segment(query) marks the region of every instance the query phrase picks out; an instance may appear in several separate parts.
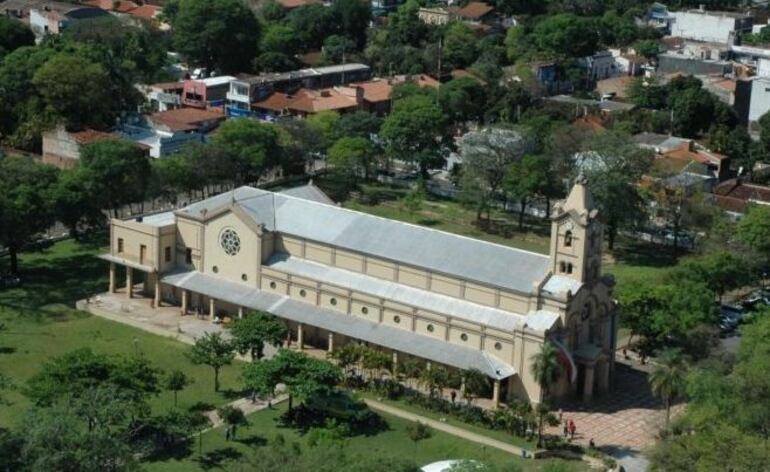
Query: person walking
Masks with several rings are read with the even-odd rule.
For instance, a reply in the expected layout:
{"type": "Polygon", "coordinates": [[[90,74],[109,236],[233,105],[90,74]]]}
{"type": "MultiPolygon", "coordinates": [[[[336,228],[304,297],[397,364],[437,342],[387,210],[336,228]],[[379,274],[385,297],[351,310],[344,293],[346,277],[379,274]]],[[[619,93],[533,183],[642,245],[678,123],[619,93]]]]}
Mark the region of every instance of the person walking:
{"type": "Polygon", "coordinates": [[[457,393],[455,390],[451,390],[450,396],[451,398],[451,403],[454,404],[455,404],[457,393]]]}
{"type": "Polygon", "coordinates": [[[569,434],[569,429],[568,420],[566,420],[564,421],[563,430],[563,434],[565,438],[567,438],[569,434]]]}
{"type": "Polygon", "coordinates": [[[576,426],[573,420],[570,420],[569,426],[569,430],[571,438],[573,440],[576,432],[576,426]]]}

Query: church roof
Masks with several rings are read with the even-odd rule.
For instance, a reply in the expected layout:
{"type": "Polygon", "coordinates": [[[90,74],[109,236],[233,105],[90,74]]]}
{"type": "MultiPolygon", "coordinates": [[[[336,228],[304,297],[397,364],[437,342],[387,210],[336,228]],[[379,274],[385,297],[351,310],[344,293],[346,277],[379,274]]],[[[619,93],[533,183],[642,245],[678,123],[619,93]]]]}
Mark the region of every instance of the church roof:
{"type": "Polygon", "coordinates": [[[177,215],[203,219],[206,215],[233,205],[239,207],[255,222],[269,231],[275,231],[409,265],[522,293],[532,293],[548,273],[551,261],[548,256],[422,227],[287,195],[244,186],[186,207],[176,212],[177,215]]]}

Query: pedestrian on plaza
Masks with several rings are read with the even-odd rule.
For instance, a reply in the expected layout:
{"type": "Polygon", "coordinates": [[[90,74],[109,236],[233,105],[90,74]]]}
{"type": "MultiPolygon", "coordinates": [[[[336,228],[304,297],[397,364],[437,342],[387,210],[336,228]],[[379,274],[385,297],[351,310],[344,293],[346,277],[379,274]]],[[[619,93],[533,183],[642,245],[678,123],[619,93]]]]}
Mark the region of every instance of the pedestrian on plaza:
{"type": "Polygon", "coordinates": [[[559,422],[563,422],[562,421],[563,412],[561,408],[558,411],[558,418],[559,422]]]}
{"type": "Polygon", "coordinates": [[[451,403],[454,404],[456,400],[457,393],[455,390],[451,390],[450,397],[451,395],[451,403]]]}
{"type": "Polygon", "coordinates": [[[231,437],[231,433],[230,428],[229,426],[225,428],[225,440],[228,441],[229,441],[231,437]]]}
{"type": "Polygon", "coordinates": [[[593,448],[597,447],[595,445],[594,439],[592,437],[589,441],[589,447],[593,449],[593,448]]]}
{"type": "Polygon", "coordinates": [[[570,420],[569,425],[569,430],[571,437],[573,440],[576,432],[576,426],[573,420],[570,420]]]}
{"type": "Polygon", "coordinates": [[[569,434],[569,430],[568,421],[565,421],[564,423],[563,430],[563,434],[565,438],[567,438],[569,434]]]}

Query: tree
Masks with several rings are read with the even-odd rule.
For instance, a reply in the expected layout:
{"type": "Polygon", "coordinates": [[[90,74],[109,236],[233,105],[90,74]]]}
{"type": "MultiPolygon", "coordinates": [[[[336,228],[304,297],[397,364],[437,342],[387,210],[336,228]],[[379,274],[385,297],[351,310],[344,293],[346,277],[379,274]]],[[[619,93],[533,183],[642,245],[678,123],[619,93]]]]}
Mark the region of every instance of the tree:
{"type": "Polygon", "coordinates": [[[477,38],[474,32],[466,23],[457,21],[449,24],[444,34],[443,57],[442,59],[448,69],[455,69],[469,67],[478,57],[478,53],[477,38]]]}
{"type": "Polygon", "coordinates": [[[472,201],[476,204],[476,218],[479,222],[485,209],[489,220],[489,204],[494,198],[498,197],[504,183],[507,170],[516,162],[522,159],[532,146],[531,141],[517,131],[500,128],[486,128],[479,131],[473,131],[466,134],[463,138],[460,145],[460,153],[463,159],[461,182],[461,189],[465,199],[472,201]]]}
{"type": "Polygon", "coordinates": [[[232,337],[233,344],[236,350],[242,355],[249,353],[253,362],[259,360],[263,357],[265,344],[279,346],[287,336],[288,329],[285,323],[279,319],[267,313],[259,311],[246,313],[243,318],[235,321],[230,329],[232,337]]]}
{"type": "Polygon", "coordinates": [[[666,350],[658,358],[658,365],[650,375],[649,381],[653,394],[657,397],[662,400],[666,409],[666,421],[665,426],[668,430],[670,419],[670,411],[673,401],[684,392],[686,371],[686,366],[684,360],[678,351],[672,350],[666,350]]]}
{"type": "Polygon", "coordinates": [[[358,137],[370,139],[372,136],[377,134],[382,124],[382,119],[375,114],[361,110],[342,115],[336,125],[337,129],[336,134],[341,137],[358,137]]]}
{"type": "Polygon", "coordinates": [[[561,374],[561,366],[559,362],[557,349],[551,342],[547,341],[542,344],[541,351],[532,355],[530,368],[533,374],[535,380],[540,387],[540,403],[543,408],[538,408],[539,419],[538,430],[538,447],[542,446],[544,420],[548,413],[548,409],[545,404],[550,388],[559,378],[561,374]]]}
{"type": "Polygon", "coordinates": [[[354,47],[361,49],[365,46],[367,30],[371,19],[371,8],[370,3],[353,0],[333,0],[331,6],[330,16],[336,24],[337,30],[341,35],[352,40],[354,47]]]}
{"type": "Polygon", "coordinates": [[[300,352],[282,349],[272,358],[244,366],[242,376],[245,386],[261,394],[272,395],[279,383],[283,383],[289,396],[289,410],[292,409],[294,398],[303,403],[308,399],[330,395],[342,378],[342,372],[340,368],[326,361],[310,357],[300,352]]]}
{"type": "Polygon", "coordinates": [[[374,151],[370,139],[359,137],[343,137],[336,141],[332,147],[328,150],[328,160],[334,172],[339,174],[346,180],[354,183],[361,177],[368,182],[372,172],[374,157],[374,151]]]}
{"type": "Polygon", "coordinates": [[[243,411],[239,408],[229,405],[225,405],[217,410],[217,413],[219,417],[231,432],[229,436],[230,438],[235,439],[237,426],[247,425],[248,421],[243,411]]]}
{"type": "Polygon", "coordinates": [[[190,378],[182,370],[174,370],[166,377],[164,386],[166,390],[172,391],[174,396],[174,406],[176,407],[178,403],[178,393],[194,382],[194,379],[190,378]]]}
{"type": "Polygon", "coordinates": [[[672,117],[672,131],[675,135],[690,138],[696,138],[700,132],[708,129],[713,122],[713,118],[715,107],[715,99],[710,92],[700,88],[688,88],[677,92],[671,92],[669,99],[672,117]]]}
{"type": "Polygon", "coordinates": [[[446,116],[453,122],[458,123],[469,121],[480,121],[483,116],[483,111],[486,98],[484,89],[477,79],[470,77],[462,77],[442,84],[439,89],[439,102],[446,116]]]}
{"type": "Polygon", "coordinates": [[[673,234],[673,242],[672,249],[674,258],[678,256],[680,240],[683,232],[688,229],[709,229],[715,216],[716,212],[708,199],[701,194],[696,193],[692,194],[685,188],[680,187],[676,183],[668,186],[664,180],[661,185],[653,186],[653,196],[656,206],[657,216],[661,218],[673,234]]]}
{"type": "Polygon", "coordinates": [[[280,163],[282,159],[282,150],[279,143],[279,136],[277,130],[273,126],[249,119],[229,120],[221,124],[212,142],[214,146],[219,148],[232,163],[235,168],[237,182],[244,184],[255,182],[268,170],[280,163]]]}
{"type": "Polygon", "coordinates": [[[321,136],[322,140],[321,148],[325,150],[338,138],[337,130],[340,119],[340,115],[335,111],[326,110],[312,115],[306,119],[307,124],[318,134],[321,136]]]}
{"type": "Polygon", "coordinates": [[[37,70],[31,81],[40,95],[47,110],[66,123],[68,127],[77,128],[88,126],[100,128],[113,124],[113,118],[120,109],[116,105],[114,96],[110,94],[111,84],[109,77],[103,66],[76,54],[63,52],[54,56],[37,70]],[[82,86],[89,83],[88,87],[82,86]]]}
{"type": "Polygon", "coordinates": [[[592,19],[584,18],[568,13],[563,13],[549,16],[538,22],[533,30],[532,38],[537,47],[542,51],[558,57],[565,57],[574,58],[587,56],[593,54],[597,49],[599,39],[592,19]]]}
{"type": "Polygon", "coordinates": [[[331,35],[324,40],[322,48],[323,56],[323,62],[331,64],[337,64],[347,62],[347,59],[355,47],[355,43],[347,37],[338,35],[331,35]]]}
{"type": "Polygon", "coordinates": [[[430,368],[423,369],[420,373],[420,382],[429,392],[429,396],[433,397],[438,394],[439,399],[443,396],[443,389],[449,384],[449,374],[446,368],[435,365],[431,365],[430,368]]]}
{"type": "Polygon", "coordinates": [[[289,25],[277,23],[269,23],[261,42],[261,49],[262,53],[279,53],[288,57],[291,57],[299,51],[299,43],[297,37],[296,31],[289,25]]]}
{"type": "Polygon", "coordinates": [[[173,42],[175,49],[191,63],[224,73],[237,73],[248,71],[256,54],[260,32],[260,25],[253,13],[244,3],[238,0],[179,0],[178,9],[172,19],[173,42]]]}
{"type": "Polygon", "coordinates": [[[470,406],[473,399],[482,395],[488,391],[490,382],[488,377],[480,371],[476,369],[470,369],[463,372],[463,378],[465,387],[464,396],[470,406]]]}
{"type": "Polygon", "coordinates": [[[150,161],[144,151],[135,144],[128,141],[115,139],[90,143],[83,146],[81,150],[80,163],[86,175],[84,178],[91,182],[93,193],[93,197],[101,209],[112,209],[117,217],[117,209],[123,205],[144,200],[151,173],[150,161]]]}
{"type": "Polygon", "coordinates": [[[289,25],[296,31],[299,42],[299,46],[301,50],[318,50],[329,33],[335,31],[336,27],[335,21],[332,17],[331,9],[319,4],[309,4],[292,9],[286,16],[285,23],[289,25]]]}
{"type": "Polygon", "coordinates": [[[219,375],[221,368],[232,363],[235,356],[233,344],[224,338],[221,333],[217,332],[213,333],[209,332],[200,337],[196,338],[195,343],[189,352],[188,356],[192,363],[197,365],[202,364],[210,366],[214,372],[214,391],[218,392],[220,387],[219,380],[219,375]]]}
{"type": "Polygon", "coordinates": [[[613,249],[615,240],[620,230],[630,227],[643,220],[646,206],[635,184],[649,168],[653,160],[652,151],[638,148],[626,135],[613,132],[601,133],[583,144],[583,152],[578,155],[578,166],[590,183],[592,193],[604,218],[609,248],[613,249]],[[617,197],[622,194],[624,198],[617,197]]]}
{"type": "Polygon", "coordinates": [[[640,107],[658,110],[666,107],[668,95],[665,87],[659,85],[655,79],[640,77],[632,80],[627,90],[628,98],[636,105],[640,107]]]}
{"type": "Polygon", "coordinates": [[[770,207],[763,205],[751,205],[745,215],[738,224],[736,234],[737,238],[750,248],[755,251],[766,261],[770,258],[770,207]]]}
{"type": "Polygon", "coordinates": [[[525,155],[521,161],[515,162],[510,166],[505,175],[504,186],[507,192],[519,202],[519,217],[518,221],[519,229],[523,230],[524,217],[527,206],[530,200],[535,196],[547,196],[552,185],[552,179],[550,169],[550,164],[545,156],[533,155],[525,155]]]}
{"type": "Polygon", "coordinates": [[[28,27],[21,22],[6,16],[0,17],[0,60],[7,54],[21,47],[34,45],[34,35],[28,27]]]}
{"type": "Polygon", "coordinates": [[[61,172],[57,183],[52,190],[52,197],[54,201],[57,218],[70,230],[70,234],[77,238],[79,226],[85,224],[95,228],[105,224],[105,218],[99,206],[99,196],[95,188],[97,183],[92,181],[92,176],[84,167],[76,166],[75,168],[66,170],[61,172]]]}
{"type": "Polygon", "coordinates": [[[10,271],[14,274],[18,274],[18,251],[36,235],[48,229],[53,222],[54,212],[52,193],[56,184],[58,170],[50,166],[39,164],[25,157],[0,157],[0,191],[0,243],[8,249],[10,258],[10,271]]]}
{"type": "Polygon", "coordinates": [[[394,158],[417,165],[423,178],[428,178],[428,170],[443,165],[444,161],[444,149],[447,145],[442,138],[445,131],[445,118],[439,107],[428,97],[418,95],[397,100],[390,115],[384,120],[380,134],[385,143],[387,153],[394,158]]]}
{"type": "Polygon", "coordinates": [[[750,264],[732,252],[721,250],[715,250],[706,252],[699,256],[687,259],[678,265],[669,276],[672,281],[687,279],[704,284],[713,292],[715,297],[721,302],[722,296],[728,291],[739,288],[750,282],[751,274],[747,269],[750,264]]]}
{"type": "Polygon", "coordinates": [[[661,47],[659,41],[650,39],[644,39],[636,42],[633,46],[636,52],[640,55],[646,58],[649,63],[653,63],[656,61],[661,50],[661,47]]]}

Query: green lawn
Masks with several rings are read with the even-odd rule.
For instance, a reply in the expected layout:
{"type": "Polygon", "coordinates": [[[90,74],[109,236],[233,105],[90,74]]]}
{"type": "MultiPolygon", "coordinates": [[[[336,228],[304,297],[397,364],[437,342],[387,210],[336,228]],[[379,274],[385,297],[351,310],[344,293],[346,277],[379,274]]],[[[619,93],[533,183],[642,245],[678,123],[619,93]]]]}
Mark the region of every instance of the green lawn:
{"type": "MultiPolygon", "coordinates": [[[[180,369],[195,378],[195,383],[179,394],[180,407],[188,407],[199,402],[218,405],[226,402],[239,387],[237,366],[224,367],[221,375],[223,392],[216,394],[213,390],[213,376],[209,367],[192,365],[184,356],[189,347],[178,342],[74,310],[75,300],[106,289],[107,264],[94,258],[99,249],[96,245],[80,244],[68,239],[40,253],[24,254],[21,259],[21,268],[24,282],[22,288],[0,291],[0,321],[6,329],[0,332],[0,372],[9,377],[16,386],[23,387],[25,381],[37,372],[45,361],[78,348],[89,347],[98,352],[109,354],[126,354],[139,352],[165,371],[180,369]]],[[[29,403],[18,389],[4,394],[9,404],[0,404],[0,426],[9,426],[22,417],[29,403]]],[[[171,393],[162,393],[150,402],[157,411],[171,406],[173,400],[171,393]]]]}
{"type": "MultiPolygon", "coordinates": [[[[358,436],[346,440],[346,453],[353,455],[374,455],[386,457],[396,456],[409,459],[421,466],[439,460],[465,458],[474,459],[498,465],[519,464],[525,471],[539,471],[555,463],[563,464],[566,472],[588,471],[588,466],[581,462],[568,462],[560,460],[540,460],[522,459],[492,448],[465,441],[435,430],[430,438],[415,443],[409,439],[405,430],[409,421],[381,414],[389,426],[388,430],[372,436],[358,436]]],[[[278,425],[276,419],[285,408],[284,404],[273,410],[264,410],[249,416],[249,427],[239,429],[237,441],[225,442],[222,429],[213,430],[203,435],[203,455],[198,454],[198,443],[192,444],[185,458],[168,458],[147,464],[148,472],[171,472],[197,470],[248,470],[248,467],[239,468],[239,463],[246,463],[259,455],[259,449],[280,434],[289,442],[297,442],[306,447],[306,440],[294,430],[278,425]]]]}

